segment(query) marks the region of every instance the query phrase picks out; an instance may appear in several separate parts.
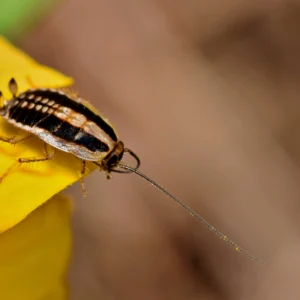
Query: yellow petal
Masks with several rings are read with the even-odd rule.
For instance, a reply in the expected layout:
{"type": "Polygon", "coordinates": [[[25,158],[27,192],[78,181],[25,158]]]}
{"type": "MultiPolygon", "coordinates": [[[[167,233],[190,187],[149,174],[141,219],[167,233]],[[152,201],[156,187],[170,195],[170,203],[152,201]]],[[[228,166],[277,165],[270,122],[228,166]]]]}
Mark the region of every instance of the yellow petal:
{"type": "Polygon", "coordinates": [[[64,87],[73,84],[73,79],[64,75],[57,71],[48,67],[39,64],[35,61],[29,56],[9,43],[5,38],[0,36],[0,86],[1,90],[6,98],[12,97],[11,96],[8,89],[8,82],[13,76],[16,80],[20,91],[26,90],[32,87],[29,83],[27,77],[29,77],[36,86],[43,87],[64,87]]]}
{"type": "MultiPolygon", "coordinates": [[[[10,167],[12,169],[0,184],[0,233],[12,227],[23,219],[36,208],[69,185],[80,179],[81,161],[75,157],[66,153],[58,152],[55,159],[45,162],[40,162],[18,165],[16,163],[19,158],[38,158],[44,156],[43,143],[34,137],[14,146],[8,143],[0,142],[0,178],[10,167]]],[[[16,79],[19,86],[19,90],[23,91],[31,87],[27,80],[27,75],[37,86],[50,87],[62,87],[70,85],[73,80],[56,71],[37,63],[28,56],[8,43],[4,38],[0,38],[0,90],[3,91],[6,98],[10,97],[7,87],[8,81],[12,76],[16,79]]],[[[26,136],[26,133],[21,130],[17,130],[0,117],[0,137],[26,136]]],[[[94,166],[90,164],[89,169],[94,169],[94,166]]]]}
{"type": "Polygon", "coordinates": [[[11,300],[66,300],[68,292],[66,282],[66,275],[70,257],[71,247],[70,214],[70,202],[65,196],[56,196],[40,207],[31,214],[20,223],[13,228],[0,235],[0,299],[11,300]]]}

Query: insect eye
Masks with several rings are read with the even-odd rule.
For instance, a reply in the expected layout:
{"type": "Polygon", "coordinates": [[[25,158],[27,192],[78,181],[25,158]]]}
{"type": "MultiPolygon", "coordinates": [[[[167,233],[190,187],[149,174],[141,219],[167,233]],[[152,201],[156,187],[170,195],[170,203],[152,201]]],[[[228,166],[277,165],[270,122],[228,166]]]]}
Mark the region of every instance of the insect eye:
{"type": "Polygon", "coordinates": [[[116,154],[113,154],[109,159],[108,158],[107,165],[111,167],[115,165],[120,161],[120,157],[116,154]]]}

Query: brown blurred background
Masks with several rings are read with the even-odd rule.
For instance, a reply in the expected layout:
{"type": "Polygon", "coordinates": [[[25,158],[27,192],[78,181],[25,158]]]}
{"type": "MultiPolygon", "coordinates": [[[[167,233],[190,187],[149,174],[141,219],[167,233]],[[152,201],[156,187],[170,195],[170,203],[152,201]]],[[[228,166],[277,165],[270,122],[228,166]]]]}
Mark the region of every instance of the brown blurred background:
{"type": "Polygon", "coordinates": [[[261,266],[235,252],[163,195],[134,175],[115,175],[113,180],[107,181],[102,173],[95,172],[87,181],[88,197],[82,198],[79,185],[70,189],[75,199],[74,228],[74,253],[70,271],[71,299],[132,299],[300,299],[300,287],[298,281],[300,270],[299,210],[300,206],[299,173],[300,155],[299,131],[300,127],[300,1],[276,0],[249,1],[245,0],[208,1],[204,0],[70,0],[63,3],[19,43],[22,47],[41,62],[52,66],[74,77],[81,95],[90,100],[116,127],[124,143],[139,155],[142,161],[141,170],[183,199],[204,217],[257,257],[267,262],[267,266],[261,266]]]}

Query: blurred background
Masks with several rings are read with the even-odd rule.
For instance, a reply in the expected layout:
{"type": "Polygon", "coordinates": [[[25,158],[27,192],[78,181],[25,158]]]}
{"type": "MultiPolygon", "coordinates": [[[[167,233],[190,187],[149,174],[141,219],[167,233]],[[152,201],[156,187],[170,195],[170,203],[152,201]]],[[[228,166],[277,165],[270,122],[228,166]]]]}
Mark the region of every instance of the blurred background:
{"type": "Polygon", "coordinates": [[[258,1],[234,0],[219,1],[215,0],[70,0],[66,1],[2,0],[0,4],[1,18],[0,31],[40,62],[51,66],[76,79],[76,89],[113,123],[126,146],[138,154],[142,162],[141,170],[181,198],[215,226],[256,257],[267,262],[267,266],[261,266],[237,253],[216,237],[177,205],[135,175],[115,174],[113,180],[107,181],[104,174],[96,172],[87,180],[88,197],[83,198],[78,184],[69,190],[74,199],[74,248],[69,277],[71,289],[70,300],[120,299],[300,299],[299,221],[300,201],[299,179],[300,147],[299,131],[300,127],[300,0],[262,0],[258,1]]]}

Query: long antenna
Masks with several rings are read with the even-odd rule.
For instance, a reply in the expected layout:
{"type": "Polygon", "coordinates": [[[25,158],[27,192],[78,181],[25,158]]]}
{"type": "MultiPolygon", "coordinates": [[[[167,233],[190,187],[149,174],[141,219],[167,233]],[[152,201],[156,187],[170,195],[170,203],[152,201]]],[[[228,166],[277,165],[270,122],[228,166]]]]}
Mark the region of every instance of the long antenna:
{"type": "Polygon", "coordinates": [[[141,177],[145,180],[152,184],[152,185],[165,194],[175,201],[186,210],[190,213],[190,215],[194,217],[199,221],[211,231],[215,233],[218,237],[227,242],[231,247],[235,248],[235,251],[242,253],[242,254],[256,262],[260,263],[261,264],[265,264],[264,262],[256,258],[245,250],[239,246],[221,232],[219,231],[192,209],[178,198],[173,195],[160,185],[150,178],[136,169],[129,166],[120,163],[119,162],[118,167],[129,171],[134,173],[141,177]]]}

